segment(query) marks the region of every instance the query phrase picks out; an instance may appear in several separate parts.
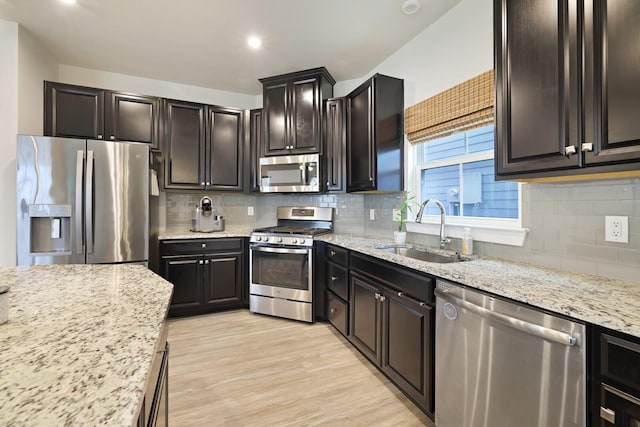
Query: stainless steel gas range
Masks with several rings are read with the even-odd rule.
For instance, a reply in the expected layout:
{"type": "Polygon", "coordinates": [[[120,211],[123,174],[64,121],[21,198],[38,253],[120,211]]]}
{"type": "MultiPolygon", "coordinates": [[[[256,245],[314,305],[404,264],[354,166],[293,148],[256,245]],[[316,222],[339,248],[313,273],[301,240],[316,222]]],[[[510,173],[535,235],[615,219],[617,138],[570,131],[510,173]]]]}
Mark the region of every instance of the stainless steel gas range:
{"type": "Polygon", "coordinates": [[[309,322],[313,322],[313,242],[314,236],[333,232],[333,208],[317,207],[277,207],[277,226],[255,229],[250,237],[250,311],[270,315],[309,322]]]}

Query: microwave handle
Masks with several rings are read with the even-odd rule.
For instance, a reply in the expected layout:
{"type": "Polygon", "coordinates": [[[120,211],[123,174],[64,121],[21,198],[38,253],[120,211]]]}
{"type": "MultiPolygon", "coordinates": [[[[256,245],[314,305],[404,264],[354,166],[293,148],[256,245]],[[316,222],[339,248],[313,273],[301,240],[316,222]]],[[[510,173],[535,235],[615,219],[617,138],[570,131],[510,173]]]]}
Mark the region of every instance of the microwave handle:
{"type": "Polygon", "coordinates": [[[305,162],[303,165],[302,172],[302,182],[305,186],[306,185],[308,184],[307,177],[307,171],[309,163],[305,162]]]}

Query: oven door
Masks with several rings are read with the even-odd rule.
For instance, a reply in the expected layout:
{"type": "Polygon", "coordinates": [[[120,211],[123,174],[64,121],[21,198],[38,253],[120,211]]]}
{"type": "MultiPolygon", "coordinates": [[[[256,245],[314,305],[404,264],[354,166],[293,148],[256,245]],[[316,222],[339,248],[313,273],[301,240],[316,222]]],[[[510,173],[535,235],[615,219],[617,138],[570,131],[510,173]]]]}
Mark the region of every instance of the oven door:
{"type": "Polygon", "coordinates": [[[250,294],[307,302],[312,302],[312,248],[299,248],[277,247],[258,245],[251,245],[250,250],[250,294]]]}

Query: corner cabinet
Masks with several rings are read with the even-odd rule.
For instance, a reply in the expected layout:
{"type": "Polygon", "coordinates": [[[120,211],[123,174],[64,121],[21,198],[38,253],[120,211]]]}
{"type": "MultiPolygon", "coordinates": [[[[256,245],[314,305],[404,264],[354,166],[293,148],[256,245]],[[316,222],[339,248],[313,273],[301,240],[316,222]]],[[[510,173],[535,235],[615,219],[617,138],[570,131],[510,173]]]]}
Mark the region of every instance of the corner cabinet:
{"type": "Polygon", "coordinates": [[[327,244],[325,255],[325,273],[327,320],[425,412],[432,416],[434,409],[434,323],[433,290],[435,283],[433,278],[362,254],[327,244]]]}
{"type": "Polygon", "coordinates": [[[244,142],[244,110],[214,106],[175,100],[164,100],[164,146],[166,154],[165,165],[165,189],[186,189],[226,191],[243,191],[242,182],[244,142]]]}
{"type": "Polygon", "coordinates": [[[193,315],[225,309],[248,307],[248,284],[246,260],[247,241],[242,238],[216,238],[218,239],[170,240],[160,241],[161,275],[174,285],[173,297],[169,309],[169,316],[193,315]]]}
{"type": "Polygon", "coordinates": [[[640,10],[640,2],[608,2],[601,0],[561,0],[552,4],[544,0],[520,1],[494,0],[494,50],[496,81],[496,179],[543,178],[637,170],[640,159],[640,122],[636,119],[640,113],[640,52],[636,46],[640,31],[636,23],[640,10]]]}
{"type": "Polygon", "coordinates": [[[149,144],[152,150],[159,150],[160,99],[156,97],[59,83],[44,81],[44,136],[53,136],[98,139],[104,139],[116,141],[129,141],[149,144]]]}
{"type": "Polygon", "coordinates": [[[403,187],[403,143],[404,83],[402,79],[376,74],[353,91],[347,97],[347,192],[370,191],[401,191],[403,187]]]}
{"type": "Polygon", "coordinates": [[[333,86],[336,82],[324,67],[259,79],[263,86],[263,154],[267,156],[293,154],[322,153],[322,112],[323,100],[333,96],[333,86]]]}

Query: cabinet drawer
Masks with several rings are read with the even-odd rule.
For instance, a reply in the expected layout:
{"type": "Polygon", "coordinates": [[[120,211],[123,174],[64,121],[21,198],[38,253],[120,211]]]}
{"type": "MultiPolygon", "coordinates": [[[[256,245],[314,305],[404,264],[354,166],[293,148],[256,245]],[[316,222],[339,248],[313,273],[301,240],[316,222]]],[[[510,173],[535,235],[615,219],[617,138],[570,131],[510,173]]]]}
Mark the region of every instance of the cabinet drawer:
{"type": "Polygon", "coordinates": [[[348,288],[348,271],[346,267],[342,267],[331,262],[326,262],[326,270],[327,274],[326,279],[326,287],[346,301],[349,301],[348,288]]]}
{"type": "Polygon", "coordinates": [[[640,393],[640,344],[602,333],[600,342],[601,348],[601,374],[603,378],[609,379],[629,387],[637,393],[640,393]]]}
{"type": "Polygon", "coordinates": [[[348,335],[348,304],[336,296],[331,292],[327,290],[327,311],[326,316],[330,323],[341,333],[346,336],[348,335]]]}
{"type": "Polygon", "coordinates": [[[348,256],[349,254],[347,249],[337,247],[331,245],[327,245],[326,254],[326,259],[330,260],[333,262],[343,265],[348,265],[348,256]]]}
{"type": "Polygon", "coordinates": [[[238,251],[243,249],[243,238],[216,238],[214,239],[206,239],[164,240],[160,242],[160,250],[162,255],[185,254],[200,254],[218,251],[238,251]]]}
{"type": "Polygon", "coordinates": [[[398,291],[403,292],[417,300],[427,303],[431,303],[435,300],[433,295],[435,283],[433,278],[419,273],[391,265],[382,260],[355,253],[351,253],[350,265],[352,270],[356,270],[362,274],[376,279],[378,281],[398,291]]]}

